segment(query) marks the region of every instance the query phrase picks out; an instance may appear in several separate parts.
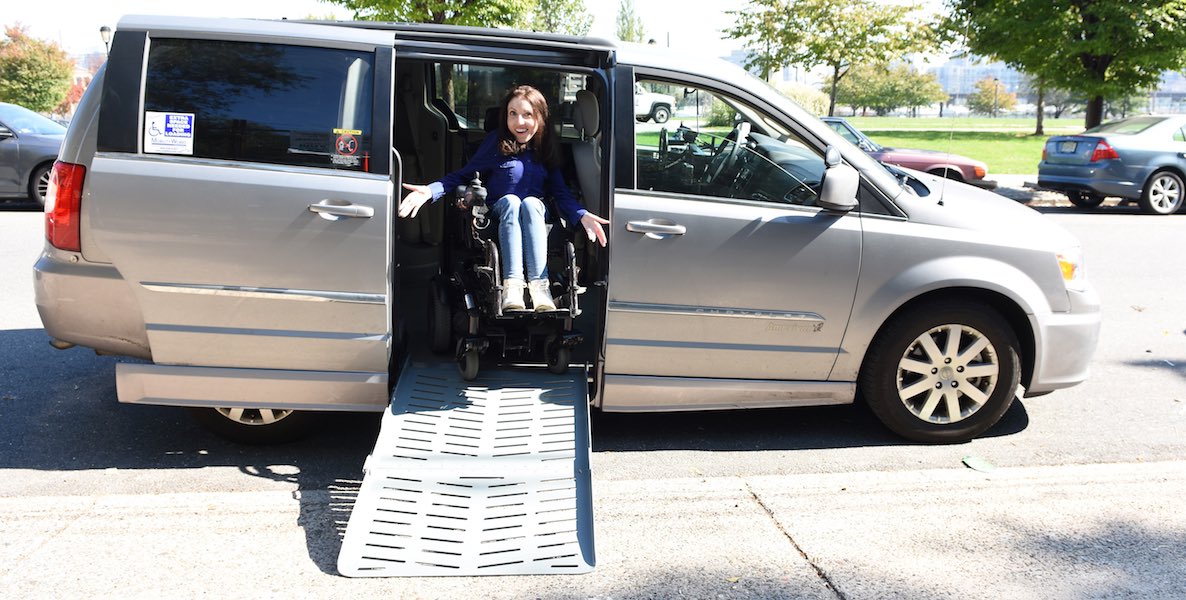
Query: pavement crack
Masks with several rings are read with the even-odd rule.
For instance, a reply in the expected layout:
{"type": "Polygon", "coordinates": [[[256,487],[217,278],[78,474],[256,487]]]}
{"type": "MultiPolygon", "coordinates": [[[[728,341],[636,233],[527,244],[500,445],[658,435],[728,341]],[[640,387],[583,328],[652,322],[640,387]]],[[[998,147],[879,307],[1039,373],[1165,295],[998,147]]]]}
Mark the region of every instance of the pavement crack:
{"type": "Polygon", "coordinates": [[[755,502],[767,515],[776,527],[786,538],[804,560],[813,568],[817,575],[824,583],[827,588],[840,600],[848,600],[846,596],[840,591],[835,583],[823,568],[814,561],[786,528],[779,522],[774,513],[766,504],[753,490],[748,482],[744,482],[747,491],[755,502]]]}

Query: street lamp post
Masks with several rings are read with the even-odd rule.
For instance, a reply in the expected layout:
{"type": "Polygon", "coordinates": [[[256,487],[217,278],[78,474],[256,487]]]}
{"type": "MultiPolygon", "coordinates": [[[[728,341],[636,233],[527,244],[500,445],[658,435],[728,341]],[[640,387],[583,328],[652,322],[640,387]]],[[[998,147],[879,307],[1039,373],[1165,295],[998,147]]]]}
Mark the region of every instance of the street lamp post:
{"type": "Polygon", "coordinates": [[[112,32],[110,27],[105,25],[100,27],[99,32],[102,40],[105,45],[106,54],[110,55],[109,54],[110,50],[110,44],[112,32]]]}

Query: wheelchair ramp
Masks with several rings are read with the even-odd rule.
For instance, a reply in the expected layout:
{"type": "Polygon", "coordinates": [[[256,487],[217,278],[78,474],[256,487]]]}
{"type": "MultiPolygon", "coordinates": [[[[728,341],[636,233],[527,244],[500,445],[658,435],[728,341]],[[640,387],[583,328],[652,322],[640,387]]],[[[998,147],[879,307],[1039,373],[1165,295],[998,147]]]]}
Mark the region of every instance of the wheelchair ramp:
{"type": "Polygon", "coordinates": [[[348,524],[338,561],[338,572],[351,577],[581,573],[591,571],[595,565],[589,461],[590,442],[586,377],[582,369],[555,376],[543,369],[488,369],[472,382],[463,382],[454,363],[411,364],[399,378],[372,454],[367,460],[364,479],[348,524]]]}

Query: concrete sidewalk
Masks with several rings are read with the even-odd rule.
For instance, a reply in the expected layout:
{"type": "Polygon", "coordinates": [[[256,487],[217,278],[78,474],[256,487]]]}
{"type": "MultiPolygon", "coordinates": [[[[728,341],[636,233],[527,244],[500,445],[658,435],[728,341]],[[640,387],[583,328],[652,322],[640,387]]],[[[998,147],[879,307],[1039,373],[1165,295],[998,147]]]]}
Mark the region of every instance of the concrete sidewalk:
{"type": "Polygon", "coordinates": [[[342,481],[331,490],[0,499],[0,586],[6,598],[82,597],[99,598],[357,598],[804,598],[813,599],[1034,598],[1186,598],[1186,463],[1176,462],[1001,469],[985,473],[969,469],[638,481],[594,481],[598,565],[593,574],[576,576],[386,579],[348,579],[336,575],[334,564],[357,482],[342,481]]]}

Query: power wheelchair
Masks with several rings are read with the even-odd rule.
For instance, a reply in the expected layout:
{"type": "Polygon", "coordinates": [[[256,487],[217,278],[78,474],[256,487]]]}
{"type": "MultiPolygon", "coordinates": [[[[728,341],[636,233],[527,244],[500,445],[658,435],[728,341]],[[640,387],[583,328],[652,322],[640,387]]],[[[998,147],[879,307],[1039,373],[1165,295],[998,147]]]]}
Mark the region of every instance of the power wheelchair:
{"type": "Polygon", "coordinates": [[[459,210],[446,209],[445,231],[440,270],[430,285],[428,303],[429,310],[428,331],[431,351],[440,354],[452,353],[464,380],[474,380],[478,375],[482,356],[494,354],[500,362],[543,362],[551,372],[559,374],[567,371],[574,347],[583,340],[583,335],[574,329],[574,320],[580,314],[579,297],[586,289],[578,284],[579,270],[576,251],[569,231],[558,218],[554,205],[549,202],[548,264],[549,280],[557,310],[537,312],[530,309],[502,311],[503,286],[497,229],[478,173],[471,182],[454,190],[453,199],[459,210]]]}

